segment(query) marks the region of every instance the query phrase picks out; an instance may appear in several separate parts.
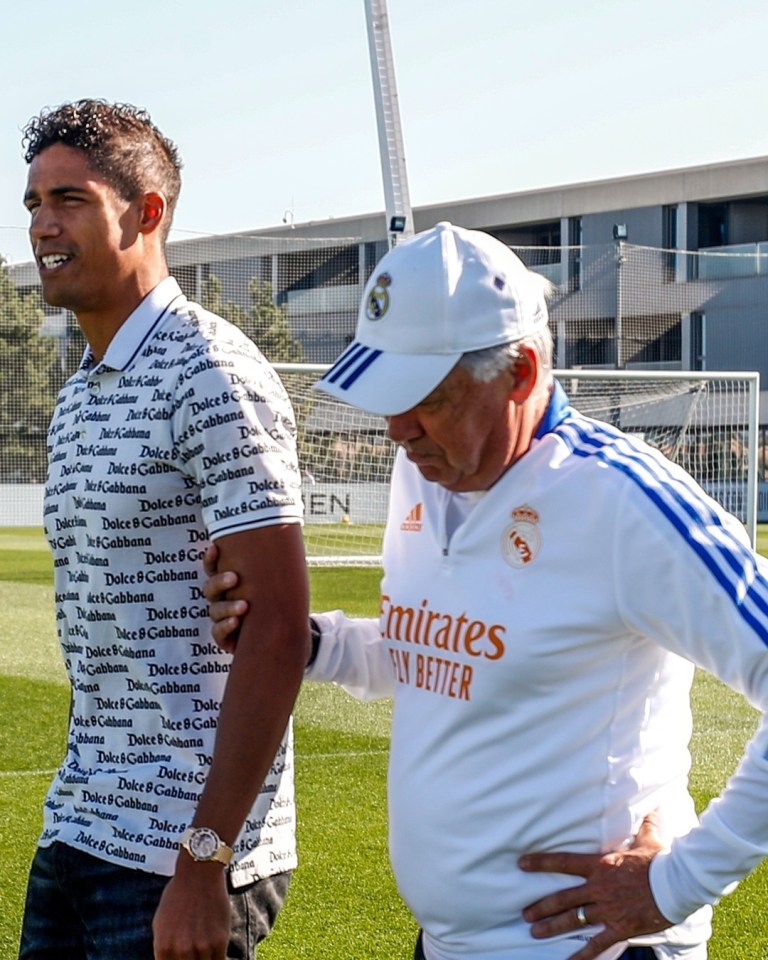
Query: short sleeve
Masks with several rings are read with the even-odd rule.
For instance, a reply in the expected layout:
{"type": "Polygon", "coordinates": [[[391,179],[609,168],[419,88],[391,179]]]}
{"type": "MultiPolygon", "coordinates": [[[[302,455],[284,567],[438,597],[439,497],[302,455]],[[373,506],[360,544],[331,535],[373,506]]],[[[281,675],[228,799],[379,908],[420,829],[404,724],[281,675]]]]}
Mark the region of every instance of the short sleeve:
{"type": "MultiPolygon", "coordinates": [[[[296,423],[291,403],[277,373],[251,341],[236,331],[197,350],[180,375],[173,404],[173,431],[178,460],[191,483],[199,487],[204,522],[211,539],[265,525],[287,522],[303,522],[301,482],[296,453],[296,423]]],[[[225,330],[233,331],[229,324],[219,321],[225,330]]]]}

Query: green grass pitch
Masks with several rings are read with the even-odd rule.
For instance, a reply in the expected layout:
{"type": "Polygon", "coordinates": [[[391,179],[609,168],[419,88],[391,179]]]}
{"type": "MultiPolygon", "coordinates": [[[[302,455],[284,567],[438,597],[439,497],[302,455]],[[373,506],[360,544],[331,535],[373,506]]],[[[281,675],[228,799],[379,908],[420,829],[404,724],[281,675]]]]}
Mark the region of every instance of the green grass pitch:
{"type": "MultiPolygon", "coordinates": [[[[260,947],[259,960],[410,960],[416,927],[396,893],[387,859],[385,787],[390,703],[360,704],[337,689],[306,683],[296,709],[296,737],[300,867],[291,886],[288,902],[271,937],[260,947]]],[[[43,797],[63,750],[68,694],[54,629],[50,555],[39,530],[5,528],[0,535],[0,763],[0,960],[15,959],[27,868],[38,838],[43,797]]],[[[709,677],[700,674],[694,688],[695,733],[693,743],[694,765],[691,784],[699,808],[720,791],[755,724],[756,714],[740,698],[709,677]]],[[[768,869],[764,865],[718,906],[709,960],[733,960],[764,955],[768,941],[768,869]]],[[[311,574],[314,610],[342,607],[352,614],[374,615],[376,609],[378,572],[374,569],[314,569],[311,574]]],[[[760,529],[759,549],[768,555],[768,528],[760,529]]]]}

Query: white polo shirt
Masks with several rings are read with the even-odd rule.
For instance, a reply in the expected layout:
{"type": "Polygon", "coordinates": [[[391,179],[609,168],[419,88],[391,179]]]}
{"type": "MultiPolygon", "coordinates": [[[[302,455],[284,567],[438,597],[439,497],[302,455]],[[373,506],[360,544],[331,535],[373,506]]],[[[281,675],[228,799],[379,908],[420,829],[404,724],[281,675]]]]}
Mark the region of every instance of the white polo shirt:
{"type": "MultiPolygon", "coordinates": [[[[79,371],[64,385],[50,427],[44,526],[54,555],[57,626],[74,697],[66,757],[45,801],[42,846],[57,840],[112,862],[160,874],[172,875],[181,834],[190,822],[210,766],[218,715],[231,659],[211,642],[201,558],[208,540],[274,523],[303,522],[292,408],[277,375],[253,343],[232,325],[188,302],[171,277],[157,286],[120,328],[100,364],[88,352],[79,371]]],[[[296,866],[292,734],[290,726],[261,793],[237,842],[233,881],[237,886],[296,866]]]]}

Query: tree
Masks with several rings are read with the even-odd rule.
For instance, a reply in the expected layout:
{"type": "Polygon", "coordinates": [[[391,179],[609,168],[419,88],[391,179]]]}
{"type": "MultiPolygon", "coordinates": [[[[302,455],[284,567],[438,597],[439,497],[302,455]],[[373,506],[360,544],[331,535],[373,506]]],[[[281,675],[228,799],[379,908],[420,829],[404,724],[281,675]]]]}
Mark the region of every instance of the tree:
{"type": "Polygon", "coordinates": [[[202,306],[239,327],[259,348],[270,362],[300,362],[303,354],[300,342],[292,336],[285,309],[274,302],[271,283],[253,278],[249,285],[250,305],[247,309],[231,301],[223,302],[221,295],[222,284],[220,278],[212,274],[204,283],[202,295],[202,306]]]}
{"type": "Polygon", "coordinates": [[[61,377],[57,364],[56,347],[52,338],[41,336],[40,331],[45,316],[38,293],[21,294],[12,282],[4,260],[0,256],[0,480],[7,482],[43,482],[46,470],[46,434],[61,377]]]}

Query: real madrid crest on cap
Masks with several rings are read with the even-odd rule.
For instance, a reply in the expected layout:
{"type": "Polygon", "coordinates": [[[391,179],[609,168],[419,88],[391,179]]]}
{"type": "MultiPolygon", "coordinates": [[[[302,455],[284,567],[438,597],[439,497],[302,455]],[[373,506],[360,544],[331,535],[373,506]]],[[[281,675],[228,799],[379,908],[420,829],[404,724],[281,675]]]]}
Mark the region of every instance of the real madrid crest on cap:
{"type": "Polygon", "coordinates": [[[525,567],[535,559],[541,548],[542,539],[539,527],[539,515],[536,510],[526,504],[512,509],[511,516],[514,522],[505,529],[501,537],[501,548],[503,557],[508,564],[517,568],[525,567]]]}
{"type": "Polygon", "coordinates": [[[392,281],[391,276],[387,273],[383,273],[377,278],[375,286],[371,290],[367,298],[366,313],[367,318],[372,321],[376,321],[382,319],[389,307],[390,300],[388,288],[392,281]]]}

